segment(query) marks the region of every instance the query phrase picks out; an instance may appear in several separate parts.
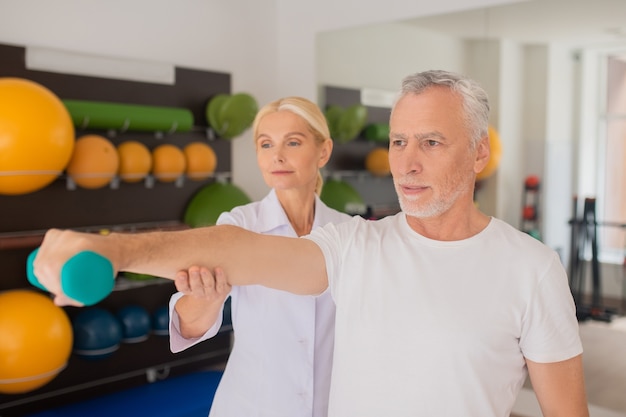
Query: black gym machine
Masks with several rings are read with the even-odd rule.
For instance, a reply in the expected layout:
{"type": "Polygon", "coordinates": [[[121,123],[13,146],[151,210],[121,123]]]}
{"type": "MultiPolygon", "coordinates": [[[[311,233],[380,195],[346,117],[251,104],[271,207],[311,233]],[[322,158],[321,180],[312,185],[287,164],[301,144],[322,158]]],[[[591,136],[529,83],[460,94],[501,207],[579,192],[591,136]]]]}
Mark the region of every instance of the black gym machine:
{"type": "Polygon", "coordinates": [[[617,313],[614,309],[608,308],[603,304],[601,287],[600,264],[598,258],[598,247],[596,209],[596,198],[584,198],[582,217],[578,219],[578,198],[574,195],[573,202],[573,216],[569,223],[571,227],[571,240],[569,274],[569,283],[575,303],[577,317],[580,322],[589,319],[610,322],[617,313]],[[587,267],[585,261],[590,250],[591,256],[590,263],[592,291],[590,304],[583,297],[587,267]]]}

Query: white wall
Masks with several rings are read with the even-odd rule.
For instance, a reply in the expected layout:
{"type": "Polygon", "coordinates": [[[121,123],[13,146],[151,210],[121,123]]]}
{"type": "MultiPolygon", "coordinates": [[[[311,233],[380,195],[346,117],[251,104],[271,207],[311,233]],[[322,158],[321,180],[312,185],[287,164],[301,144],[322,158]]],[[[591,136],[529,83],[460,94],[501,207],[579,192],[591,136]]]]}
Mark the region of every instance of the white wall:
{"type": "Polygon", "coordinates": [[[464,43],[458,39],[431,31],[399,23],[388,23],[320,33],[317,37],[317,80],[320,85],[336,86],[350,88],[376,88],[395,92],[399,89],[402,78],[412,73],[437,68],[445,68],[460,71],[464,65],[463,57],[464,43]]]}
{"type": "Polygon", "coordinates": [[[571,229],[568,223],[572,216],[572,205],[573,197],[576,192],[574,186],[575,168],[574,151],[577,142],[577,138],[574,127],[576,106],[575,101],[575,91],[579,88],[575,84],[574,76],[576,64],[573,58],[574,54],[570,47],[559,45],[550,45],[547,49],[548,64],[546,68],[547,79],[546,124],[544,144],[545,158],[543,188],[543,240],[550,246],[559,250],[565,263],[569,262],[569,250],[571,238],[571,229]]]}

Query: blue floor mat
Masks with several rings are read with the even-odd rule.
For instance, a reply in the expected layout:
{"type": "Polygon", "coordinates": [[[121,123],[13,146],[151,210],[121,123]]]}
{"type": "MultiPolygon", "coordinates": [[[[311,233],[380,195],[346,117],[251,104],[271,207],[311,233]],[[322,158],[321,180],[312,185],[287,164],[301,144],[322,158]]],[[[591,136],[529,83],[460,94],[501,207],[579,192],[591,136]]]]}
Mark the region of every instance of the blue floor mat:
{"type": "Polygon", "coordinates": [[[218,384],[223,373],[219,371],[204,371],[170,378],[157,382],[148,384],[80,402],[30,415],[27,417],[137,417],[141,416],[162,417],[207,417],[218,384]]]}

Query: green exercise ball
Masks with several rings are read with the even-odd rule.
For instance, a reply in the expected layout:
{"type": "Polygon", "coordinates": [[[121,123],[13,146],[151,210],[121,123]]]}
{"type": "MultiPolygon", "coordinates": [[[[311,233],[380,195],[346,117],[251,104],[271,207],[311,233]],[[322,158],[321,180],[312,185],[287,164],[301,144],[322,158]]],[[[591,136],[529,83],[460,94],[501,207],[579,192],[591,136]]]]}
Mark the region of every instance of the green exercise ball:
{"type": "Polygon", "coordinates": [[[240,135],[251,126],[258,110],[258,105],[254,97],[246,93],[238,93],[233,95],[223,94],[219,94],[213,97],[208,103],[205,110],[207,120],[210,125],[218,134],[221,138],[230,139],[240,135]]]}
{"type": "Polygon", "coordinates": [[[321,192],[320,199],[328,206],[339,211],[352,215],[365,213],[367,208],[361,196],[351,185],[344,181],[334,179],[330,179],[325,182],[321,192]]]}
{"type": "Polygon", "coordinates": [[[215,182],[200,189],[191,199],[186,208],[183,222],[190,227],[198,227],[215,225],[220,214],[231,210],[235,207],[246,204],[251,202],[250,198],[239,188],[233,184],[225,183],[215,182]]]}
{"type": "Polygon", "coordinates": [[[365,126],[367,119],[367,109],[364,105],[356,104],[346,108],[337,125],[338,135],[335,139],[343,143],[356,139],[365,126]]]}
{"type": "Polygon", "coordinates": [[[336,105],[329,105],[324,112],[331,135],[334,140],[339,143],[345,143],[350,141],[356,139],[366,124],[368,112],[366,107],[360,104],[355,104],[346,108],[336,105]]]}
{"type": "Polygon", "coordinates": [[[388,123],[371,123],[364,128],[363,134],[365,139],[376,142],[389,142],[390,127],[388,123]]]}

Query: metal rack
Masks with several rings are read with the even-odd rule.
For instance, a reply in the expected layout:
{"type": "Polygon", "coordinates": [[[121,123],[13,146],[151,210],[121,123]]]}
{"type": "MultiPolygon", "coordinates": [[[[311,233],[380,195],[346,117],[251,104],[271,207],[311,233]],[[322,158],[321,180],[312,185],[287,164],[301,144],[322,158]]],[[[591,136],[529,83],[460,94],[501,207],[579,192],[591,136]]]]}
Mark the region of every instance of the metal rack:
{"type": "Polygon", "coordinates": [[[571,240],[569,274],[569,282],[576,306],[576,311],[579,321],[590,319],[608,322],[617,314],[616,310],[606,307],[603,302],[602,297],[601,272],[598,254],[598,246],[596,208],[596,198],[584,198],[582,217],[578,218],[578,197],[574,196],[573,201],[571,225],[571,240]],[[583,298],[588,268],[591,273],[591,299],[589,303],[583,298]]]}

